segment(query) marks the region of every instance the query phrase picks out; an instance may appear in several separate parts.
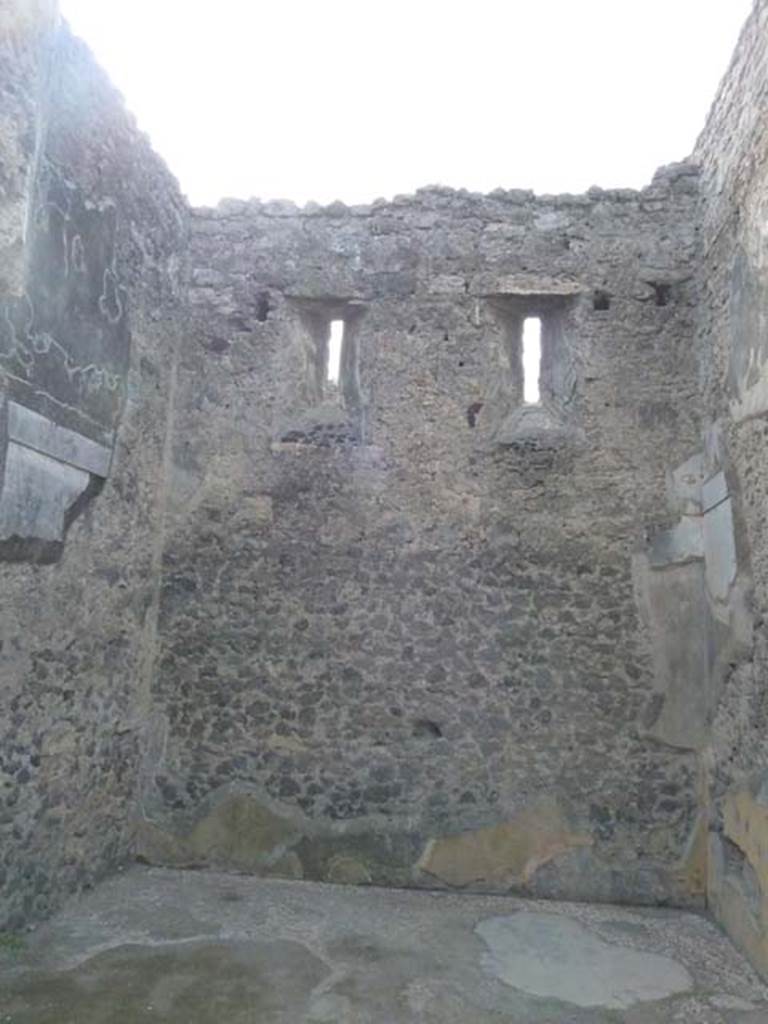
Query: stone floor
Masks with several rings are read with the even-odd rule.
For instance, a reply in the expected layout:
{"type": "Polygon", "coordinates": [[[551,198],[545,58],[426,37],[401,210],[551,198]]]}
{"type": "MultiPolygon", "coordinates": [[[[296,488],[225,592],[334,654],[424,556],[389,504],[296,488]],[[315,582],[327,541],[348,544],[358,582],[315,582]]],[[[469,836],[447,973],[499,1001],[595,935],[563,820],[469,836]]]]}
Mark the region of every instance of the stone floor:
{"type": "Polygon", "coordinates": [[[135,869],[106,883],[29,936],[24,948],[7,936],[0,946],[0,1024],[132,1024],[136,1022],[175,1022],[189,1024],[509,1024],[768,1024],[768,990],[711,922],[694,915],[670,911],[532,902],[510,898],[336,887],[312,883],[272,881],[212,873],[135,869]]]}

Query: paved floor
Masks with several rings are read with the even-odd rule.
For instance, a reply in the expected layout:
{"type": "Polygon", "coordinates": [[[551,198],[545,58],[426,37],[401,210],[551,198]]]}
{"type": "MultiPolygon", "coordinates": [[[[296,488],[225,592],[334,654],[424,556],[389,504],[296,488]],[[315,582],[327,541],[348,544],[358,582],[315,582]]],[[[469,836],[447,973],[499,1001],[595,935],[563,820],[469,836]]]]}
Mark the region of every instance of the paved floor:
{"type": "Polygon", "coordinates": [[[335,887],[313,883],[271,881],[212,873],[135,869],[106,883],[29,936],[25,950],[7,938],[0,945],[0,1024],[389,1024],[768,1024],[768,990],[713,925],[698,916],[668,911],[532,902],[509,898],[335,887]]]}

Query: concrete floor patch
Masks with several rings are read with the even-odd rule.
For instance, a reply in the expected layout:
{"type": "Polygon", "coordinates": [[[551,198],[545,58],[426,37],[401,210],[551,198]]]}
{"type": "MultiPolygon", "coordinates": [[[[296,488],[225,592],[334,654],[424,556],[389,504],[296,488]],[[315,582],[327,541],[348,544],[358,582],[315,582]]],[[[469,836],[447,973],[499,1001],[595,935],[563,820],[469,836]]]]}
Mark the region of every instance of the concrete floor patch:
{"type": "Polygon", "coordinates": [[[522,913],[489,918],[477,924],[476,930],[489,948],[483,959],[486,968],[505,983],[531,995],[559,1000],[587,1008],[627,1009],[639,1002],[659,1000],[691,990],[694,983],[688,971],[672,958],[606,942],[588,927],[570,918],[548,913],[522,913]]]}

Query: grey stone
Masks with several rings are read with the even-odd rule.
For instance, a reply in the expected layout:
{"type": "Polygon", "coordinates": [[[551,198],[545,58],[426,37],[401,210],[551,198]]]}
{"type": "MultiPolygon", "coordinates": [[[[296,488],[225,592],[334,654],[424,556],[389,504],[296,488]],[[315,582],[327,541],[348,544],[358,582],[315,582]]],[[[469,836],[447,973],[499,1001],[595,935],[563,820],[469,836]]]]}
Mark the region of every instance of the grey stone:
{"type": "Polygon", "coordinates": [[[709,509],[704,517],[703,530],[707,585],[710,595],[717,601],[723,602],[727,599],[729,591],[736,579],[738,569],[731,499],[724,499],[709,509]]]}
{"type": "Polygon", "coordinates": [[[8,439],[59,461],[101,477],[107,477],[113,450],[73,431],[57,425],[45,417],[14,402],[8,402],[8,439]]]}
{"type": "Polygon", "coordinates": [[[57,541],[63,539],[66,516],[69,510],[86,490],[90,483],[90,474],[72,466],[15,443],[9,443],[5,456],[5,468],[0,495],[0,541],[13,537],[57,541]]]}
{"type": "Polygon", "coordinates": [[[705,481],[702,485],[701,493],[702,497],[702,512],[707,513],[724,501],[728,496],[728,489],[725,475],[722,471],[713,477],[705,481]]]}
{"type": "Polygon", "coordinates": [[[697,453],[669,473],[669,483],[670,503],[674,509],[682,515],[697,515],[702,513],[702,485],[704,473],[704,457],[702,453],[697,453]]]}
{"type": "Polygon", "coordinates": [[[662,567],[686,562],[705,557],[702,521],[700,516],[685,515],[674,527],[656,534],[651,541],[649,552],[650,564],[655,567],[662,567]]]}
{"type": "Polygon", "coordinates": [[[112,455],[111,449],[97,443],[71,430],[60,426],[38,413],[10,400],[7,404],[7,437],[4,456],[0,461],[3,471],[0,483],[0,541],[15,539],[22,541],[61,542],[70,514],[91,486],[91,475],[102,478],[107,476],[112,455]]]}
{"type": "Polygon", "coordinates": [[[579,435],[575,429],[560,421],[550,410],[539,404],[523,405],[511,413],[503,422],[494,438],[496,444],[503,446],[518,446],[548,447],[578,443],[579,435]]]}

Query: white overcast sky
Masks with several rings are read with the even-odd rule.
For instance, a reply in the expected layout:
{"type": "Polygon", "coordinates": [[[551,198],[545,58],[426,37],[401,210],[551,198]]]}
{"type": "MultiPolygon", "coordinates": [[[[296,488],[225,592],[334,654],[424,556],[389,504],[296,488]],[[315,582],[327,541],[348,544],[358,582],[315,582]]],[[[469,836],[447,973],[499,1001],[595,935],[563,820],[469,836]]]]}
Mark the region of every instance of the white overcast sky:
{"type": "Polygon", "coordinates": [[[750,7],[749,0],[393,0],[76,0],[62,0],[63,12],[76,32],[87,40],[194,204],[214,204],[223,196],[362,202],[436,183],[486,192],[496,187],[580,192],[592,185],[641,187],[659,165],[684,158],[691,150],[750,7]]]}

